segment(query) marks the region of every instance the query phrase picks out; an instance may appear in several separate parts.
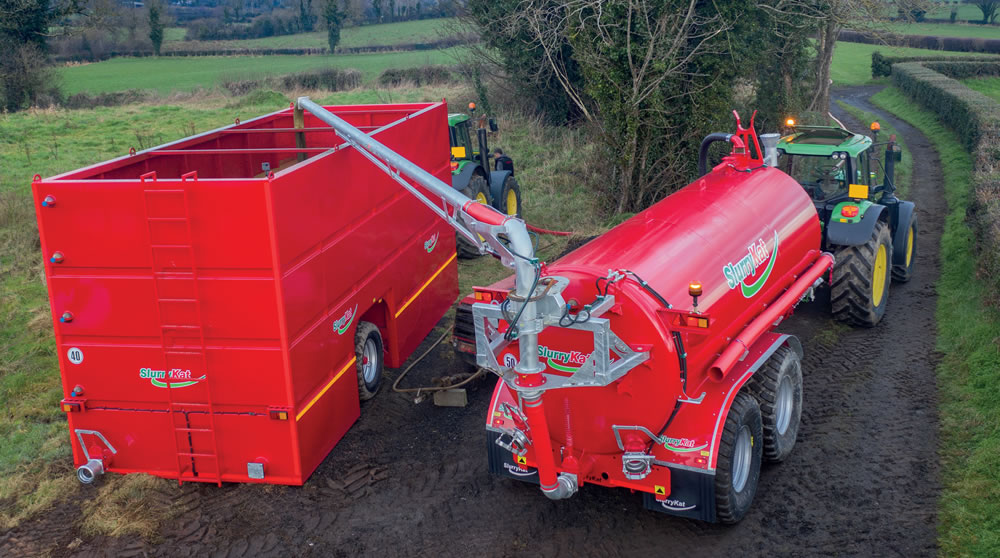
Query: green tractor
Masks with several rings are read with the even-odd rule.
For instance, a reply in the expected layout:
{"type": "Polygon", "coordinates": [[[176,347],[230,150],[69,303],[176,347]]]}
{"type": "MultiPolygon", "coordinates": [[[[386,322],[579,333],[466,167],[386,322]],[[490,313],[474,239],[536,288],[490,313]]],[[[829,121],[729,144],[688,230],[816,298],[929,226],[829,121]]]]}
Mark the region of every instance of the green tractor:
{"type": "MultiPolygon", "coordinates": [[[[877,122],[871,124],[872,137],[831,126],[797,126],[789,119],[790,133],[777,140],[777,166],[798,181],[812,197],[818,212],[823,232],[823,248],[835,254],[836,262],[832,272],[831,291],[832,313],[836,319],[856,325],[871,327],[877,324],[885,313],[891,281],[908,282],[913,275],[917,245],[918,226],[914,203],[895,197],[894,165],[901,160],[901,151],[893,135],[885,143],[876,143],[879,126],[877,122]],[[880,160],[877,148],[885,146],[884,161],[880,160]]],[[[769,142],[762,136],[765,144],[774,142],[778,134],[772,134],[769,142]]]]}
{"type": "MultiPolygon", "coordinates": [[[[494,169],[490,168],[490,155],[487,142],[487,122],[491,131],[498,131],[494,121],[485,117],[474,119],[471,114],[455,113],[448,116],[451,151],[452,186],[469,198],[488,205],[507,215],[519,216],[521,211],[521,194],[519,186],[514,176],[513,161],[501,152],[494,158],[494,169]],[[475,124],[476,145],[471,140],[473,124],[475,124]]],[[[457,253],[460,258],[474,258],[480,256],[478,248],[470,243],[462,237],[457,236],[457,253]]],[[[470,112],[474,113],[476,104],[470,103],[470,112]]]]}

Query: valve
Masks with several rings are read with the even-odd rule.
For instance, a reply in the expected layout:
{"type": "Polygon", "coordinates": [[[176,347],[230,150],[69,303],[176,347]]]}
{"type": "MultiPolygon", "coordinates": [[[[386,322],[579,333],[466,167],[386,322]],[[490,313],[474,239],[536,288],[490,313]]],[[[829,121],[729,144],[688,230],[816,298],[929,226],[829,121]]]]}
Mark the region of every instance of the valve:
{"type": "Polygon", "coordinates": [[[87,463],[77,468],[77,477],[80,482],[84,484],[92,484],[98,476],[103,475],[105,470],[103,461],[100,459],[89,459],[87,463]]]}
{"type": "Polygon", "coordinates": [[[509,430],[505,429],[501,432],[495,443],[502,448],[516,455],[521,456],[525,455],[527,451],[527,447],[530,443],[529,438],[519,429],[515,428],[509,430]],[[504,440],[509,437],[509,442],[504,440]]]}
{"type": "Polygon", "coordinates": [[[50,258],[50,262],[56,264],[61,264],[64,260],[64,254],[59,251],[55,251],[50,258]]]}
{"type": "Polygon", "coordinates": [[[55,197],[51,195],[47,195],[43,200],[41,204],[43,208],[44,207],[53,207],[56,203],[56,199],[55,197]]]}
{"type": "Polygon", "coordinates": [[[626,452],[622,455],[623,473],[626,478],[632,480],[639,480],[643,479],[651,473],[651,466],[654,459],[653,456],[644,452],[626,452]]]}
{"type": "Polygon", "coordinates": [[[59,321],[63,323],[69,323],[73,321],[74,317],[74,315],[69,311],[65,311],[60,317],[59,321]]]}

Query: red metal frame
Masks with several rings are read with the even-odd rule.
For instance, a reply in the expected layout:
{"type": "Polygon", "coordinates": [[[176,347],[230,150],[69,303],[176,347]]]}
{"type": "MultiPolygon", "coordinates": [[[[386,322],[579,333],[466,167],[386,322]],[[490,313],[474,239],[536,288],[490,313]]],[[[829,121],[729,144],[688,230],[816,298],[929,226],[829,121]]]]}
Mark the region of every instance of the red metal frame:
{"type": "MultiPolygon", "coordinates": [[[[71,433],[77,429],[100,431],[117,451],[109,452],[95,436],[87,436],[88,454],[104,456],[108,471],[150,473],[182,481],[303,483],[359,415],[353,334],[359,320],[377,324],[384,339],[387,367],[399,366],[447,311],[458,292],[452,229],[309,114],[302,129],[295,128],[291,108],[44,180],[36,178],[33,188],[71,433]],[[73,348],[83,357],[77,365],[66,354],[73,348]],[[302,132],[307,146],[296,147],[296,134],[302,132]],[[73,319],[61,323],[58,317],[68,310],[73,319]],[[263,479],[250,478],[250,471],[263,471],[263,479]]],[[[334,107],[329,109],[444,180],[449,178],[447,106],[436,103],[334,107]]],[[[75,464],[85,463],[83,448],[73,441],[75,464]]]]}

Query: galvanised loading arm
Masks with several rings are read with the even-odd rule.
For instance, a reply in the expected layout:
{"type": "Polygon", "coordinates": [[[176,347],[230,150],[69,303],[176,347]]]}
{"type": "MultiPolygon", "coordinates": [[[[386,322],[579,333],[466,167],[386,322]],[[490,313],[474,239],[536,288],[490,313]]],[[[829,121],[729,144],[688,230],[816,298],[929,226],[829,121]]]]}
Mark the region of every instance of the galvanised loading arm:
{"type": "Polygon", "coordinates": [[[535,257],[533,245],[523,220],[503,214],[491,207],[469,199],[445,183],[368,135],[306,97],[299,97],[295,109],[308,111],[320,120],[334,128],[337,133],[377,167],[382,170],[429,208],[454,227],[458,233],[480,248],[480,252],[490,252],[498,255],[504,265],[514,269],[516,274],[515,293],[525,302],[518,321],[519,362],[515,370],[521,374],[540,374],[545,369],[538,357],[538,334],[543,327],[537,312],[534,289],[537,285],[540,263],[535,257]],[[428,198],[400,175],[404,175],[440,197],[446,208],[428,198]],[[501,243],[497,234],[505,235],[508,243],[501,243]]]}

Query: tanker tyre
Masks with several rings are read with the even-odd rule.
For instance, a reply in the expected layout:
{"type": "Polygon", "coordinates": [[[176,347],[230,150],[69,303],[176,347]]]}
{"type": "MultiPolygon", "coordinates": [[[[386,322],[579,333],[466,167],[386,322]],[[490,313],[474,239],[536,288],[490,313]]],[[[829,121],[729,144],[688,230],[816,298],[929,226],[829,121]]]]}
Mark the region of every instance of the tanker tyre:
{"type": "Polygon", "coordinates": [[[770,462],[781,462],[790,454],[795,444],[800,423],[802,407],[802,391],[803,379],[799,354],[783,344],[753,376],[746,387],[758,402],[761,411],[763,430],[763,460],[770,462]]]}
{"type": "Polygon", "coordinates": [[[874,229],[870,239],[864,244],[856,246],[841,246],[836,248],[831,291],[832,314],[837,320],[859,326],[870,327],[877,325],[884,315],[888,301],[889,287],[891,280],[891,262],[892,248],[891,237],[887,224],[879,220],[874,229]]]}
{"type": "MultiPolygon", "coordinates": [[[[489,189],[483,174],[475,173],[469,183],[460,193],[471,199],[487,205],[491,204],[489,189]]],[[[457,233],[456,234],[457,244],[456,249],[458,257],[464,259],[473,259],[481,256],[478,247],[473,244],[457,233]]]]}
{"type": "Polygon", "coordinates": [[[376,395],[382,384],[384,368],[384,346],[380,332],[377,326],[369,322],[360,321],[358,325],[355,336],[356,365],[360,400],[364,401],[372,399],[376,395]]]}
{"type": "Polygon", "coordinates": [[[913,215],[909,225],[905,231],[898,231],[897,234],[905,234],[906,238],[904,264],[897,264],[892,266],[892,280],[898,283],[904,283],[909,281],[912,277],[914,269],[918,246],[917,238],[918,236],[918,227],[917,216],[913,215]]]}
{"type": "Polygon", "coordinates": [[[763,427],[760,407],[754,397],[748,392],[740,391],[735,398],[726,419],[720,442],[715,481],[716,518],[720,523],[733,524],[742,520],[752,504],[758,485],[762,456],[763,427]]]}

